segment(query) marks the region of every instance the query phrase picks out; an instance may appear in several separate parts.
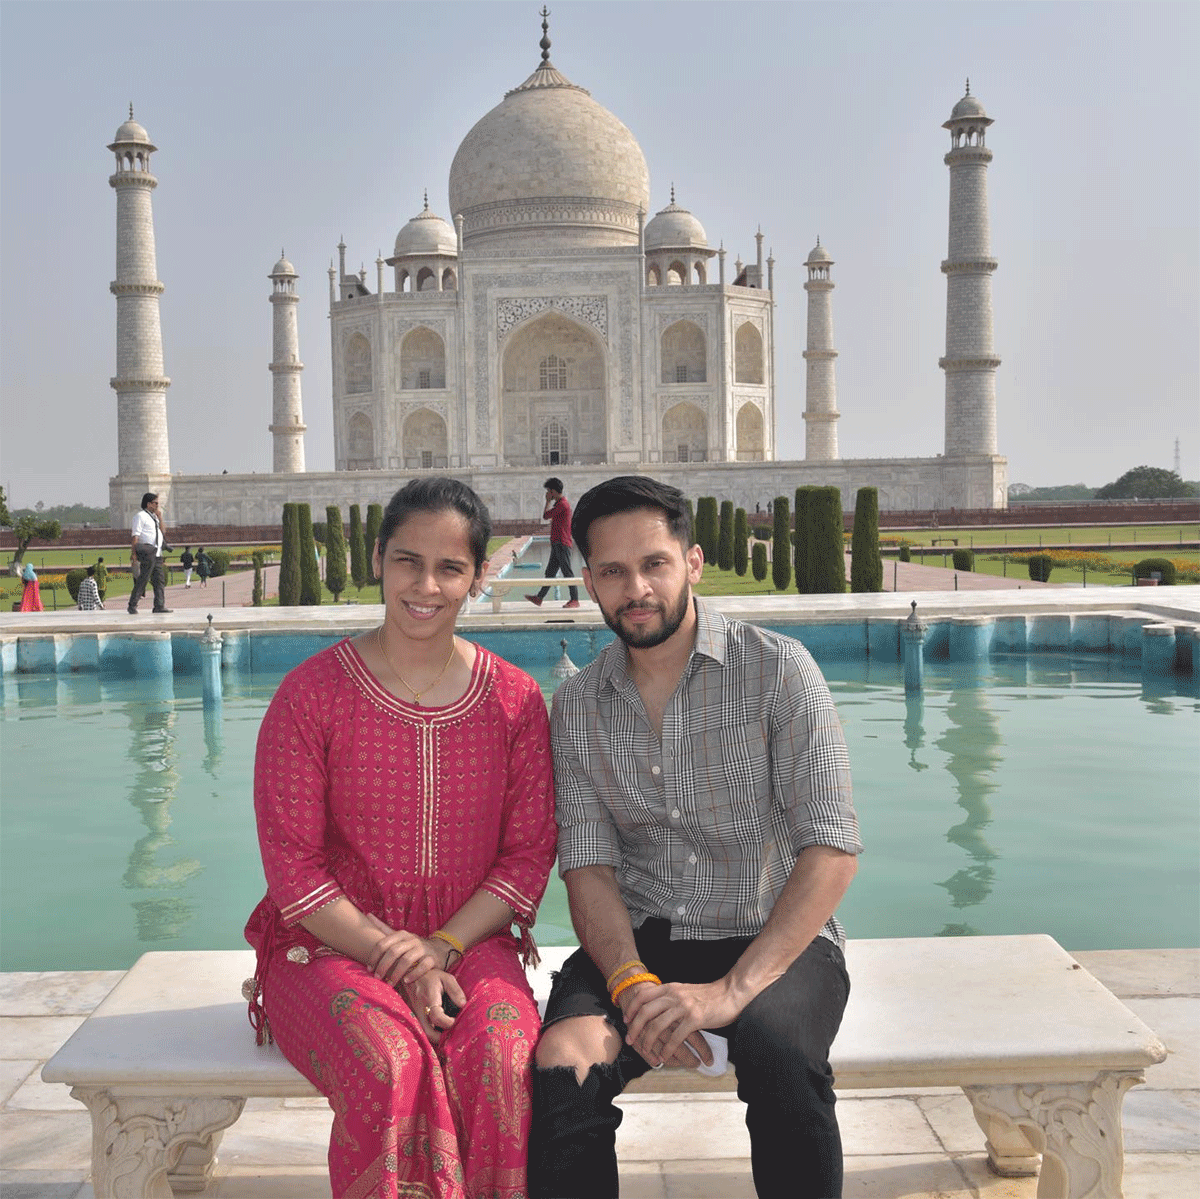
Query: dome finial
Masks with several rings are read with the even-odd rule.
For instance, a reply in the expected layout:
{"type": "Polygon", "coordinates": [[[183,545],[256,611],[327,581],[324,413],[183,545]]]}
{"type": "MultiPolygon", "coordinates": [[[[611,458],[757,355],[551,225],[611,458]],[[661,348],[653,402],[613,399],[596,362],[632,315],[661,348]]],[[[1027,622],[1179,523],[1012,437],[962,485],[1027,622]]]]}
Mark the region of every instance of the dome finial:
{"type": "Polygon", "coordinates": [[[129,104],[129,119],[133,121],[133,105],[131,101],[129,104]]]}
{"type": "Polygon", "coordinates": [[[539,44],[541,48],[541,56],[543,64],[549,64],[551,40],[548,35],[548,21],[549,11],[545,5],[541,11],[543,35],[539,44]]]}
{"type": "Polygon", "coordinates": [[[428,199],[428,193],[426,188],[423,193],[423,210],[427,212],[429,210],[428,199]]]}
{"type": "Polygon", "coordinates": [[[970,84],[969,77],[966,78],[965,93],[966,95],[970,95],[970,84]]]}
{"type": "Polygon", "coordinates": [[[670,200],[673,205],[676,200],[675,190],[675,186],[672,181],[670,192],[670,200]]]}

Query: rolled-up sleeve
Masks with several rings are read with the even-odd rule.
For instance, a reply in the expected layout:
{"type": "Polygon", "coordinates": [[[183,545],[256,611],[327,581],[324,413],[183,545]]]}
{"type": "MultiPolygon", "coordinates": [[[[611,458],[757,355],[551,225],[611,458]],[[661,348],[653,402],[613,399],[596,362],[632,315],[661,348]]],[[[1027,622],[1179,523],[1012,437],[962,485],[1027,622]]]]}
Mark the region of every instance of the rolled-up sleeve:
{"type": "Polygon", "coordinates": [[[553,757],[560,875],[585,866],[604,865],[619,868],[623,862],[619,834],[605,806],[600,800],[592,783],[590,771],[593,755],[604,752],[596,739],[598,733],[588,707],[572,688],[564,684],[555,695],[551,715],[551,742],[553,757]]]}
{"type": "Polygon", "coordinates": [[[789,653],[780,657],[781,671],[772,719],[771,762],[773,799],[787,830],[795,854],[812,845],[827,845],[852,855],[863,852],[853,800],[849,757],[842,728],[829,688],[806,648],[792,641],[789,653]]]}

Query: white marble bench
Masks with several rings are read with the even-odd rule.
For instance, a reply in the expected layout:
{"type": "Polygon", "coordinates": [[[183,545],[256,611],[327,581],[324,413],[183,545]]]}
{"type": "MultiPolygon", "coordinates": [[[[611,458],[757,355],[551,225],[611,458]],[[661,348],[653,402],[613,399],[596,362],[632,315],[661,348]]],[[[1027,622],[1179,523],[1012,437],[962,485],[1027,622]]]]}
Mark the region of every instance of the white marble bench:
{"type": "MultiPolygon", "coordinates": [[[[992,1167],[1005,1174],[1035,1174],[1042,1153],[1038,1196],[1111,1199],[1121,1196],[1123,1157],[1121,1115],[1122,1095],[1167,1053],[1156,1035],[1048,936],[852,940],[847,951],[853,991],[832,1058],[838,1089],[958,1086],[967,1094],[986,1139],[992,1167]]],[[[156,1196],[205,1188],[222,1133],[237,1119],[248,1097],[307,1097],[316,1093],[273,1046],[256,1047],[240,991],[254,964],[250,951],[146,953],[43,1069],[44,1081],[67,1084],[91,1112],[93,1127],[93,1184],[96,1197],[156,1196]]],[[[633,1085],[638,1090],[691,1092],[733,1086],[732,1074],[713,1081],[685,1070],[654,1071],[633,1085]]],[[[540,999],[549,991],[549,972],[570,950],[547,949],[533,986],[540,999]]]]}
{"type": "MultiPolygon", "coordinates": [[[[486,583],[486,588],[490,592],[493,612],[498,614],[502,609],[502,603],[508,591],[519,588],[524,592],[529,591],[536,592],[544,586],[551,587],[576,587],[582,592],[584,581],[581,577],[545,576],[522,577],[518,575],[507,575],[502,577],[489,578],[486,583]]],[[[584,593],[583,598],[588,598],[584,593]]]]}

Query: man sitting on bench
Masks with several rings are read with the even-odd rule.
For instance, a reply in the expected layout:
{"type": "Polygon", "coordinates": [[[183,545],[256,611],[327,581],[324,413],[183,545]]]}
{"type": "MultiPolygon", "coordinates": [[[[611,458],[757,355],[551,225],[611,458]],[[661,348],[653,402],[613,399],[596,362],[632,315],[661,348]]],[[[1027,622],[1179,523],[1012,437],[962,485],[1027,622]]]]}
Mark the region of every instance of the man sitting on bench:
{"type": "Polygon", "coordinates": [[[828,1055],[848,997],[841,926],[832,916],[854,874],[860,845],[843,734],[827,686],[807,651],[796,641],[719,615],[691,596],[704,566],[681,492],[650,479],[630,476],[603,482],[579,499],[571,529],[585,561],[584,582],[618,640],[556,693],[552,718],[560,864],[580,945],[554,980],[536,1056],[529,1178],[532,1199],[610,1199],[617,1194],[615,1131],[622,1117],[612,1099],[649,1068],[712,1062],[702,1028],[728,1037],[751,1138],[753,1175],[759,1196],[838,1197],[842,1187],[842,1155],[828,1055]]]}

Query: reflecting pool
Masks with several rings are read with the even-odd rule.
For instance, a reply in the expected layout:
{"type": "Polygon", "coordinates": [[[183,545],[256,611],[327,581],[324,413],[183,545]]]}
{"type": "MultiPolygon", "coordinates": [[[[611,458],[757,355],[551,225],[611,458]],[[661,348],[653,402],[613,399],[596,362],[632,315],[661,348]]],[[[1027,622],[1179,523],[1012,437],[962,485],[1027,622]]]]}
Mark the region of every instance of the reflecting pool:
{"type": "MultiPolygon", "coordinates": [[[[926,662],[924,692],[906,697],[900,663],[821,661],[846,729],[866,852],[840,914],[852,937],[1048,932],[1069,949],[1195,946],[1200,906],[1200,703],[1169,680],[1157,684],[1117,656],[997,656],[979,663],[926,662]]],[[[225,672],[222,698],[206,707],[199,677],[180,674],[137,680],[78,674],[17,676],[5,686],[0,748],[4,800],[0,823],[0,969],[13,970],[125,968],[147,949],[241,948],[244,919],[264,890],[253,823],[251,778],[257,726],[282,671],[225,672]]],[[[562,884],[554,878],[535,933],[545,945],[573,942],[562,884]]],[[[552,694],[554,653],[526,666],[552,694]]]]}

